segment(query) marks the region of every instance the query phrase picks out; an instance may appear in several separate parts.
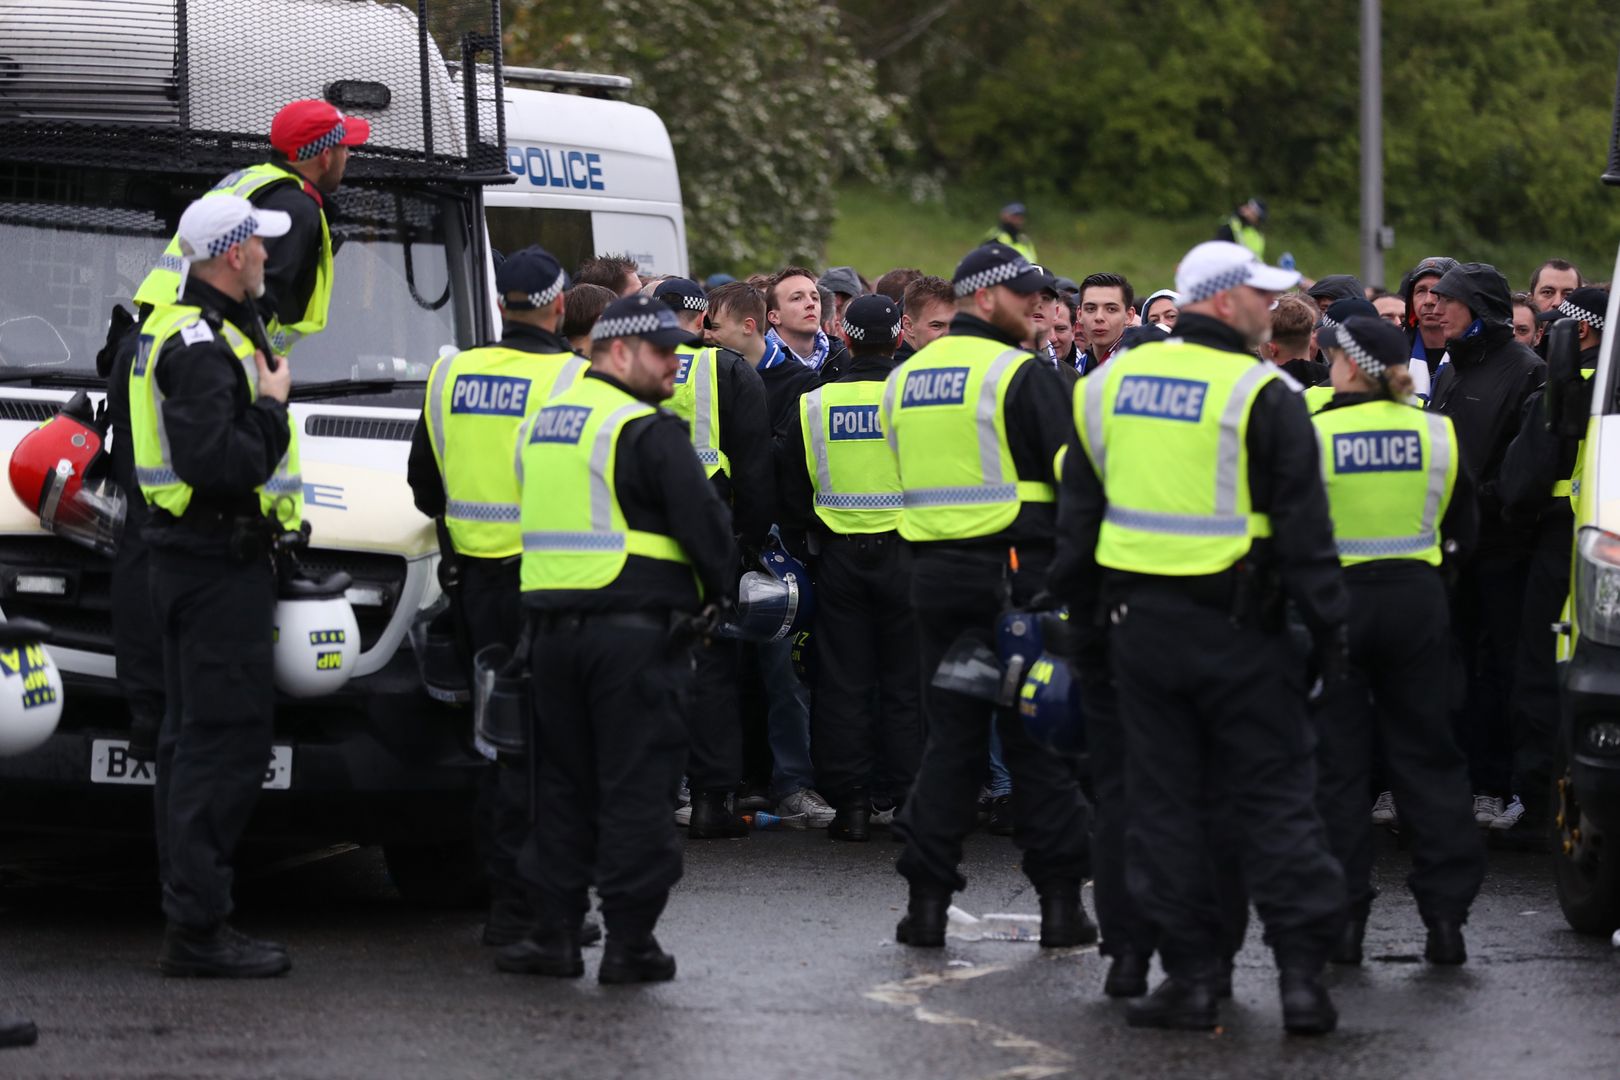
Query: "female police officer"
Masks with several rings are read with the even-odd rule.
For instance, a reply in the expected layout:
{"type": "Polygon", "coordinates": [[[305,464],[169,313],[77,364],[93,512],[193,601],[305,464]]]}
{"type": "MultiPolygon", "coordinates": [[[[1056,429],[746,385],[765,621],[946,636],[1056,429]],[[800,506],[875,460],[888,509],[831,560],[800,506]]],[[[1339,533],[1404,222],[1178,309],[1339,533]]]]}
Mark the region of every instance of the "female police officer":
{"type": "Polygon", "coordinates": [[[1484,849],[1471,815],[1467,767],[1448,720],[1449,614],[1441,562],[1466,552],[1478,529],[1473,493],[1449,418],[1411,407],[1406,341],[1399,330],[1371,316],[1356,316],[1320,332],[1336,396],[1313,418],[1319,436],[1323,474],[1350,598],[1350,677],[1338,683],[1319,703],[1319,807],[1329,832],[1330,845],[1344,867],[1351,915],[1332,960],[1357,965],[1371,899],[1372,828],[1368,813],[1369,771],[1375,740],[1380,746],[1404,827],[1412,830],[1413,870],[1408,881],[1428,930],[1426,957],[1433,964],[1461,964],[1467,959],[1461,929],[1484,875],[1484,849]]]}

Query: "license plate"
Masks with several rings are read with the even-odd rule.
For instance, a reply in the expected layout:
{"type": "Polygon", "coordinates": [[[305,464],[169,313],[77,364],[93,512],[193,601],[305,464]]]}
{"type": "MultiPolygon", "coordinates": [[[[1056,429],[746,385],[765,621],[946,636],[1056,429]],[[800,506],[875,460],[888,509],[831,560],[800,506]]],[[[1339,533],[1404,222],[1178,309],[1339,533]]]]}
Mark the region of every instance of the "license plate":
{"type": "MultiPolygon", "coordinates": [[[[134,760],[128,753],[129,744],[127,740],[97,739],[92,741],[92,755],[90,778],[92,783],[152,786],[155,782],[155,763],[134,760]]],[[[277,745],[272,747],[262,786],[266,790],[285,790],[290,788],[292,761],[292,746],[277,745]]]]}

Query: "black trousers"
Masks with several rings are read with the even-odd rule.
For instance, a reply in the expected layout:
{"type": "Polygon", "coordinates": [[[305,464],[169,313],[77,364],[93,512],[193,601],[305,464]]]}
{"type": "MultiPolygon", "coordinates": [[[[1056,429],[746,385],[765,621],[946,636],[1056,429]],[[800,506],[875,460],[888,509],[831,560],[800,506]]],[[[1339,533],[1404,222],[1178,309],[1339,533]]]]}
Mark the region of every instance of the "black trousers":
{"type": "Polygon", "coordinates": [[[276,596],[273,568],[267,558],[249,564],[153,551],[151,585],[162,643],[167,705],[158,742],[155,818],[163,909],[169,921],[193,928],[209,928],[226,919],[232,910],[232,857],[261,791],[270,754],[274,716],[272,637],[276,596]]]}
{"type": "Polygon", "coordinates": [[[824,541],[816,566],[817,605],[812,633],[818,657],[811,709],[811,751],[819,791],[837,806],[855,787],[876,790],[879,776],[899,794],[911,786],[922,752],[916,625],[910,594],[909,556],[895,532],[871,536],[834,537],[824,541]]]}
{"type": "Polygon", "coordinates": [[[1130,895],[1159,933],[1161,960],[1170,975],[1209,971],[1230,944],[1210,858],[1228,843],[1216,830],[1232,830],[1246,883],[1280,965],[1320,966],[1342,926],[1345,910],[1344,879],[1315,806],[1315,744],[1297,659],[1283,634],[1261,631],[1252,621],[1235,625],[1227,610],[1191,599],[1170,584],[1132,587],[1113,607],[1110,661],[1118,692],[1127,763],[1127,881],[1130,895]]]}
{"type": "Polygon", "coordinates": [[[1513,790],[1540,819],[1525,823],[1543,827],[1547,821],[1560,709],[1556,648],[1557,638],[1550,626],[1560,618],[1569,594],[1571,564],[1572,522],[1565,516],[1540,524],[1525,583],[1522,615],[1512,694],[1511,721],[1513,756],[1513,790]]]}
{"type": "Polygon", "coordinates": [[[963,839],[977,822],[975,798],[985,773],[991,722],[996,723],[1013,783],[1014,844],[1022,851],[1022,870],[1038,889],[1057,882],[1079,882],[1090,874],[1090,809],[1068,763],[1031,741],[1015,709],[996,709],[980,700],[931,686],[931,678],[948,649],[965,632],[993,645],[995,622],[1008,605],[1027,602],[1042,586],[1048,558],[1021,551],[1022,571],[1013,573],[1002,555],[958,549],[919,554],[913,559],[912,600],[916,615],[926,743],[912,792],[896,818],[896,831],[905,844],[896,869],[914,885],[958,891],[967,884],[959,869],[963,839]]]}
{"type": "Polygon", "coordinates": [[[155,617],[151,578],[150,551],[140,532],[148,519],[148,511],[138,486],[126,489],[127,509],[112,570],[111,591],[116,678],[125,698],[133,730],[158,731],[165,712],[165,684],[162,637],[155,617]]]}
{"type": "Polygon", "coordinates": [[[1384,773],[1395,798],[1403,830],[1411,830],[1413,869],[1407,881],[1423,917],[1464,920],[1484,877],[1484,843],[1472,815],[1467,763],[1455,740],[1446,710],[1449,614],[1444,586],[1437,571],[1409,559],[1410,567],[1349,570],[1351,677],[1318,704],[1319,806],[1334,853],[1344,868],[1350,913],[1363,918],[1376,892],[1370,879],[1375,847],[1368,803],[1368,775],[1375,742],[1382,744],[1384,773]]]}
{"type": "Polygon", "coordinates": [[[1453,618],[1466,668],[1467,690],[1465,709],[1454,717],[1454,725],[1468,761],[1473,793],[1508,798],[1512,793],[1513,754],[1509,707],[1514,690],[1514,674],[1530,561],[1527,556],[1490,553],[1478,556],[1461,571],[1453,607],[1453,618]]]}
{"type": "Polygon", "coordinates": [[[519,861],[520,872],[538,890],[544,917],[574,924],[589,908],[588,888],[595,883],[608,933],[634,939],[651,932],[669,892],[682,875],[682,858],[673,813],[688,748],[683,709],[693,681],[690,649],[672,645],[666,628],[622,625],[604,617],[564,617],[542,616],[532,644],[531,675],[539,740],[539,814],[519,861]]]}
{"type": "MultiPolygon", "coordinates": [[[[528,891],[517,872],[516,862],[528,832],[529,787],[527,769],[501,762],[481,771],[478,782],[476,816],[485,869],[493,893],[508,896],[528,891]]],[[[520,558],[501,559],[462,558],[461,583],[456,599],[466,641],[473,656],[484,647],[497,643],[515,649],[522,631],[523,613],[520,594],[520,558]]]]}
{"type": "Polygon", "coordinates": [[[695,649],[695,686],[685,718],[689,730],[690,748],[687,770],[691,790],[719,789],[732,790],[739,786],[743,778],[743,725],[738,689],[742,673],[742,646],[738,641],[715,638],[706,643],[699,643],[695,649]]]}
{"type": "MultiPolygon", "coordinates": [[[[1112,957],[1128,951],[1150,956],[1158,946],[1157,930],[1128,892],[1127,836],[1131,812],[1127,797],[1128,786],[1125,735],[1119,716],[1117,691],[1110,673],[1105,648],[1089,649],[1076,668],[1081,687],[1091,779],[1096,802],[1096,816],[1092,839],[1094,902],[1102,940],[1098,951],[1112,957]]],[[[1224,951],[1229,957],[1239,952],[1247,933],[1249,902],[1243,879],[1237,830],[1227,823],[1212,830],[1214,844],[1210,866],[1224,927],[1224,951]]],[[[1230,817],[1230,809],[1220,800],[1209,811],[1215,816],[1230,817]]]]}

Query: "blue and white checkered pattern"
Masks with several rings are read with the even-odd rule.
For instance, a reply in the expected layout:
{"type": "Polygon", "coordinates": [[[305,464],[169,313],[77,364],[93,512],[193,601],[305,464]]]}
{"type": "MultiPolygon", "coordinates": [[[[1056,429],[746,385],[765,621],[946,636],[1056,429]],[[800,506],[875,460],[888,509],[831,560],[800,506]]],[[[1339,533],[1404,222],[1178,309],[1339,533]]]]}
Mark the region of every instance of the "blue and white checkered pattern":
{"type": "Polygon", "coordinates": [[[339,145],[345,137],[345,126],[341,119],[332,130],[307,144],[298,150],[291,160],[298,161],[305,161],[332,147],[339,145]]]}
{"type": "Polygon", "coordinates": [[[1193,284],[1182,291],[1182,304],[1190,304],[1207,300],[1221,292],[1240,286],[1246,282],[1250,274],[1250,266],[1246,264],[1229,268],[1193,284]]]}
{"type": "Polygon", "coordinates": [[[550,304],[563,292],[567,281],[567,276],[565,272],[559,271],[558,277],[544,291],[528,294],[527,298],[530,304],[536,308],[540,308],[550,304]]]}
{"type": "Polygon", "coordinates": [[[1020,255],[1013,260],[972,274],[953,284],[954,293],[959,298],[971,295],[979,289],[993,287],[1016,278],[1033,269],[1027,259],[1020,255]]]}
{"type": "Polygon", "coordinates": [[[680,329],[672,313],[666,308],[662,310],[668,321],[661,319],[658,313],[649,312],[632,316],[599,320],[592,329],[590,338],[593,342],[612,338],[632,336],[657,332],[662,329],[680,329]]]}
{"type": "Polygon", "coordinates": [[[667,293],[657,298],[666,301],[673,299],[678,299],[682,308],[688,311],[706,312],[710,306],[707,297],[682,294],[673,297],[667,293]]]}
{"type": "MultiPolygon", "coordinates": [[[[846,319],[841,320],[841,327],[846,337],[853,341],[862,342],[866,339],[867,332],[864,328],[854,325],[846,319]]],[[[902,331],[902,322],[897,321],[889,331],[888,336],[890,340],[898,340],[902,331]]]]}
{"type": "Polygon", "coordinates": [[[1355,340],[1349,330],[1341,326],[1335,338],[1336,344],[1343,349],[1361,370],[1371,377],[1381,378],[1387,369],[1385,365],[1370,354],[1360,343],[1355,340]]]}
{"type": "Polygon", "coordinates": [[[256,232],[259,224],[257,219],[251,212],[245,219],[228,232],[211,240],[208,245],[206,259],[217,258],[235,245],[243,242],[256,232]]]}
{"type": "Polygon", "coordinates": [[[1594,313],[1571,303],[1568,299],[1564,299],[1558,306],[1558,311],[1565,316],[1590,325],[1594,330],[1599,331],[1604,330],[1606,318],[1601,314],[1594,313]]]}

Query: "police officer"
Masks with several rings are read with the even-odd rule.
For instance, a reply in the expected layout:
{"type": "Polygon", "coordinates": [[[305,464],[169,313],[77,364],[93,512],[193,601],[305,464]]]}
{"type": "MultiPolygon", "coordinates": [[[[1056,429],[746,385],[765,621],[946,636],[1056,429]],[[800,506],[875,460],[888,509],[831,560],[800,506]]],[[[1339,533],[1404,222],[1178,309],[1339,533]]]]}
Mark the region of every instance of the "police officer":
{"type": "Polygon", "coordinates": [[[1373,828],[1367,812],[1369,773],[1376,744],[1403,820],[1412,830],[1413,871],[1408,881],[1428,930],[1426,957],[1432,964],[1461,964],[1467,958],[1461,929],[1485,873],[1484,847],[1470,812],[1468,767],[1450,727],[1448,712],[1449,610],[1440,568],[1443,558],[1465,559],[1478,531],[1473,494],[1450,419],[1405,405],[1412,391],[1407,342],[1401,331],[1375,316],[1360,315],[1318,332],[1328,358],[1335,397],[1313,418],[1321,448],[1321,466],[1349,596],[1350,675],[1317,703],[1320,780],[1317,798],[1334,854],[1345,869],[1350,915],[1332,958],[1337,963],[1360,964],[1368,909],[1372,899],[1373,828]]]}
{"type": "Polygon", "coordinates": [[[291,376],[286,359],[264,354],[252,302],[262,292],[266,253],[261,237],[283,235],[291,225],[285,213],[257,208],[239,195],[200,198],[184,211],[178,229],[182,287],[178,303],[158,303],[143,323],[129,384],[135,474],[150,512],[144,535],[151,549],[152,595],[163,648],[166,706],[157,752],[156,831],[167,930],[159,963],[164,974],[252,977],[282,974],[291,964],[282,947],[248,937],[231,928],[231,856],[257,800],[271,748],[273,717],[272,650],[276,584],[269,543],[275,532],[300,528],[302,503],[296,431],[285,404],[291,376]]]}
{"type": "MultiPolygon", "coordinates": [[[[881,413],[904,495],[899,534],[913,546],[911,595],[917,622],[920,673],[928,681],[959,636],[988,643],[1000,612],[1028,602],[1039,591],[1053,548],[1057,459],[1070,429],[1057,374],[1018,346],[1033,334],[1033,310],[1048,279],[1012,247],[990,242],[964,256],[952,277],[958,307],[948,335],[927,345],[894,371],[886,383],[881,413]]],[[[909,910],[897,928],[897,941],[917,946],[941,946],[951,894],[966,885],[958,869],[963,838],[975,823],[974,799],[990,749],[990,719],[982,701],[926,684],[922,689],[926,742],[913,790],[895,821],[905,846],[897,867],[910,884],[909,910]]],[[[1023,853],[1023,868],[1041,896],[1043,946],[1070,946],[1097,940],[1079,900],[1080,883],[1088,874],[1089,809],[1067,765],[1032,742],[1013,709],[997,709],[994,720],[1013,781],[1014,842],[1023,853]]]]}
{"type": "Polygon", "coordinates": [[[538,825],[527,840],[518,868],[539,891],[542,921],[529,938],[501,952],[496,965],[506,971],[573,977],[583,974],[579,930],[593,882],[599,894],[608,938],[597,977],[605,983],[667,980],[675,975],[675,959],[661,950],[653,931],[671,888],[681,875],[681,855],[672,812],[688,749],[681,699],[692,687],[691,653],[671,631],[707,602],[709,618],[735,595],[736,552],[729,515],[703,472],[680,420],[654,405],[669,398],[679,363],[673,349],[693,342],[663,302],[634,295],[610,304],[592,332],[591,369],[583,379],[548,403],[519,432],[517,450],[522,487],[522,595],[534,623],[531,672],[539,745],[538,825]]]}
{"type": "MultiPolygon", "coordinates": [[[[263,296],[254,299],[264,311],[274,348],[285,353],[298,338],[319,332],[326,325],[332,286],[332,250],[323,201],[342,181],[350,148],[369,138],[369,121],[344,115],[325,101],[303,100],[286,105],[273,119],[270,132],[273,160],[225,176],[206,197],[229,193],[249,199],[254,205],[288,214],[291,225],[283,235],[269,239],[263,296]]],[[[152,623],[147,548],[140,536],[146,517],[133,472],[129,432],[129,404],[125,396],[137,335],[132,328],[116,348],[109,368],[108,405],[113,435],[111,454],[114,480],[126,491],[129,506],[115,557],[112,612],[118,680],[131,712],[131,754],[148,760],[155,751],[156,731],[164,711],[160,636],[152,623]]],[[[178,294],[182,254],[176,236],[139,287],[134,298],[141,320],[155,306],[173,304],[178,294]]]]}
{"type": "MultiPolygon", "coordinates": [[[[418,510],[443,522],[456,568],[455,602],[469,661],[490,644],[515,648],[521,633],[519,491],[511,451],[518,427],[554,394],[571,386],[589,365],[558,335],[568,278],[555,257],[533,245],[506,258],[495,273],[504,326],[502,343],[466,351],[438,360],[430,373],[423,415],[413,437],[408,474],[418,510]]],[[[537,916],[516,869],[517,856],[527,832],[527,771],[502,765],[481,776],[479,820],[493,902],[482,934],[485,945],[508,945],[520,939],[537,916]]]]}
{"type": "Polygon", "coordinates": [[[1345,918],[1343,878],[1313,804],[1315,777],[1303,683],[1283,632],[1283,587],[1313,630],[1328,677],[1343,671],[1346,600],[1307,412],[1294,388],[1254,354],[1269,328],[1271,302],[1299,276],[1267,266],[1241,245],[1214,240],[1191,249],[1178,268],[1176,288],[1184,300],[1173,337],[1137,347],[1079,385],[1073,417],[1083,452],[1071,451],[1063,474],[1066,541],[1096,555],[1073,602],[1089,612],[1105,589],[1110,621],[1107,649],[1125,738],[1129,892],[1154,927],[1167,979],[1128,1015],[1132,1026],[1212,1029],[1217,1023],[1225,927],[1208,852],[1221,848],[1209,822],[1244,821],[1243,870],[1279,964],[1285,1025],[1293,1033],[1329,1032],[1337,1018],[1319,975],[1345,918]],[[1225,790],[1231,813],[1218,813],[1212,793],[1225,790]]]}
{"type": "Polygon", "coordinates": [[[811,706],[812,750],[818,783],[837,811],[827,834],[834,840],[869,841],[873,794],[891,802],[905,796],[921,754],[916,626],[910,596],[909,558],[899,539],[902,496],[896,464],[885,442],[879,416],[886,381],[896,365],[891,356],[901,336],[901,308],[887,296],[866,295],[849,302],[840,322],[852,355],[842,376],[801,397],[798,415],[784,436],[779,468],[784,520],[789,527],[810,527],[815,556],[817,601],[813,631],[818,667],[811,706]],[[881,763],[885,790],[875,791],[881,763]]]}
{"type": "MultiPolygon", "coordinates": [[[[745,549],[757,550],[768,543],[775,501],[771,434],[763,380],[750,364],[734,351],[698,342],[675,349],[679,364],[668,408],[688,423],[694,448],[721,500],[732,508],[734,529],[745,549]]],[[[740,675],[740,643],[716,638],[696,648],[696,686],[690,719],[691,757],[687,768],[691,797],[688,835],[693,839],[733,838],[747,835],[747,824],[731,809],[731,797],[743,779],[742,727],[737,691],[740,675]]],[[[669,278],[657,284],[652,295],[669,306],[683,328],[699,339],[709,302],[700,285],[688,278],[669,278]]]]}

